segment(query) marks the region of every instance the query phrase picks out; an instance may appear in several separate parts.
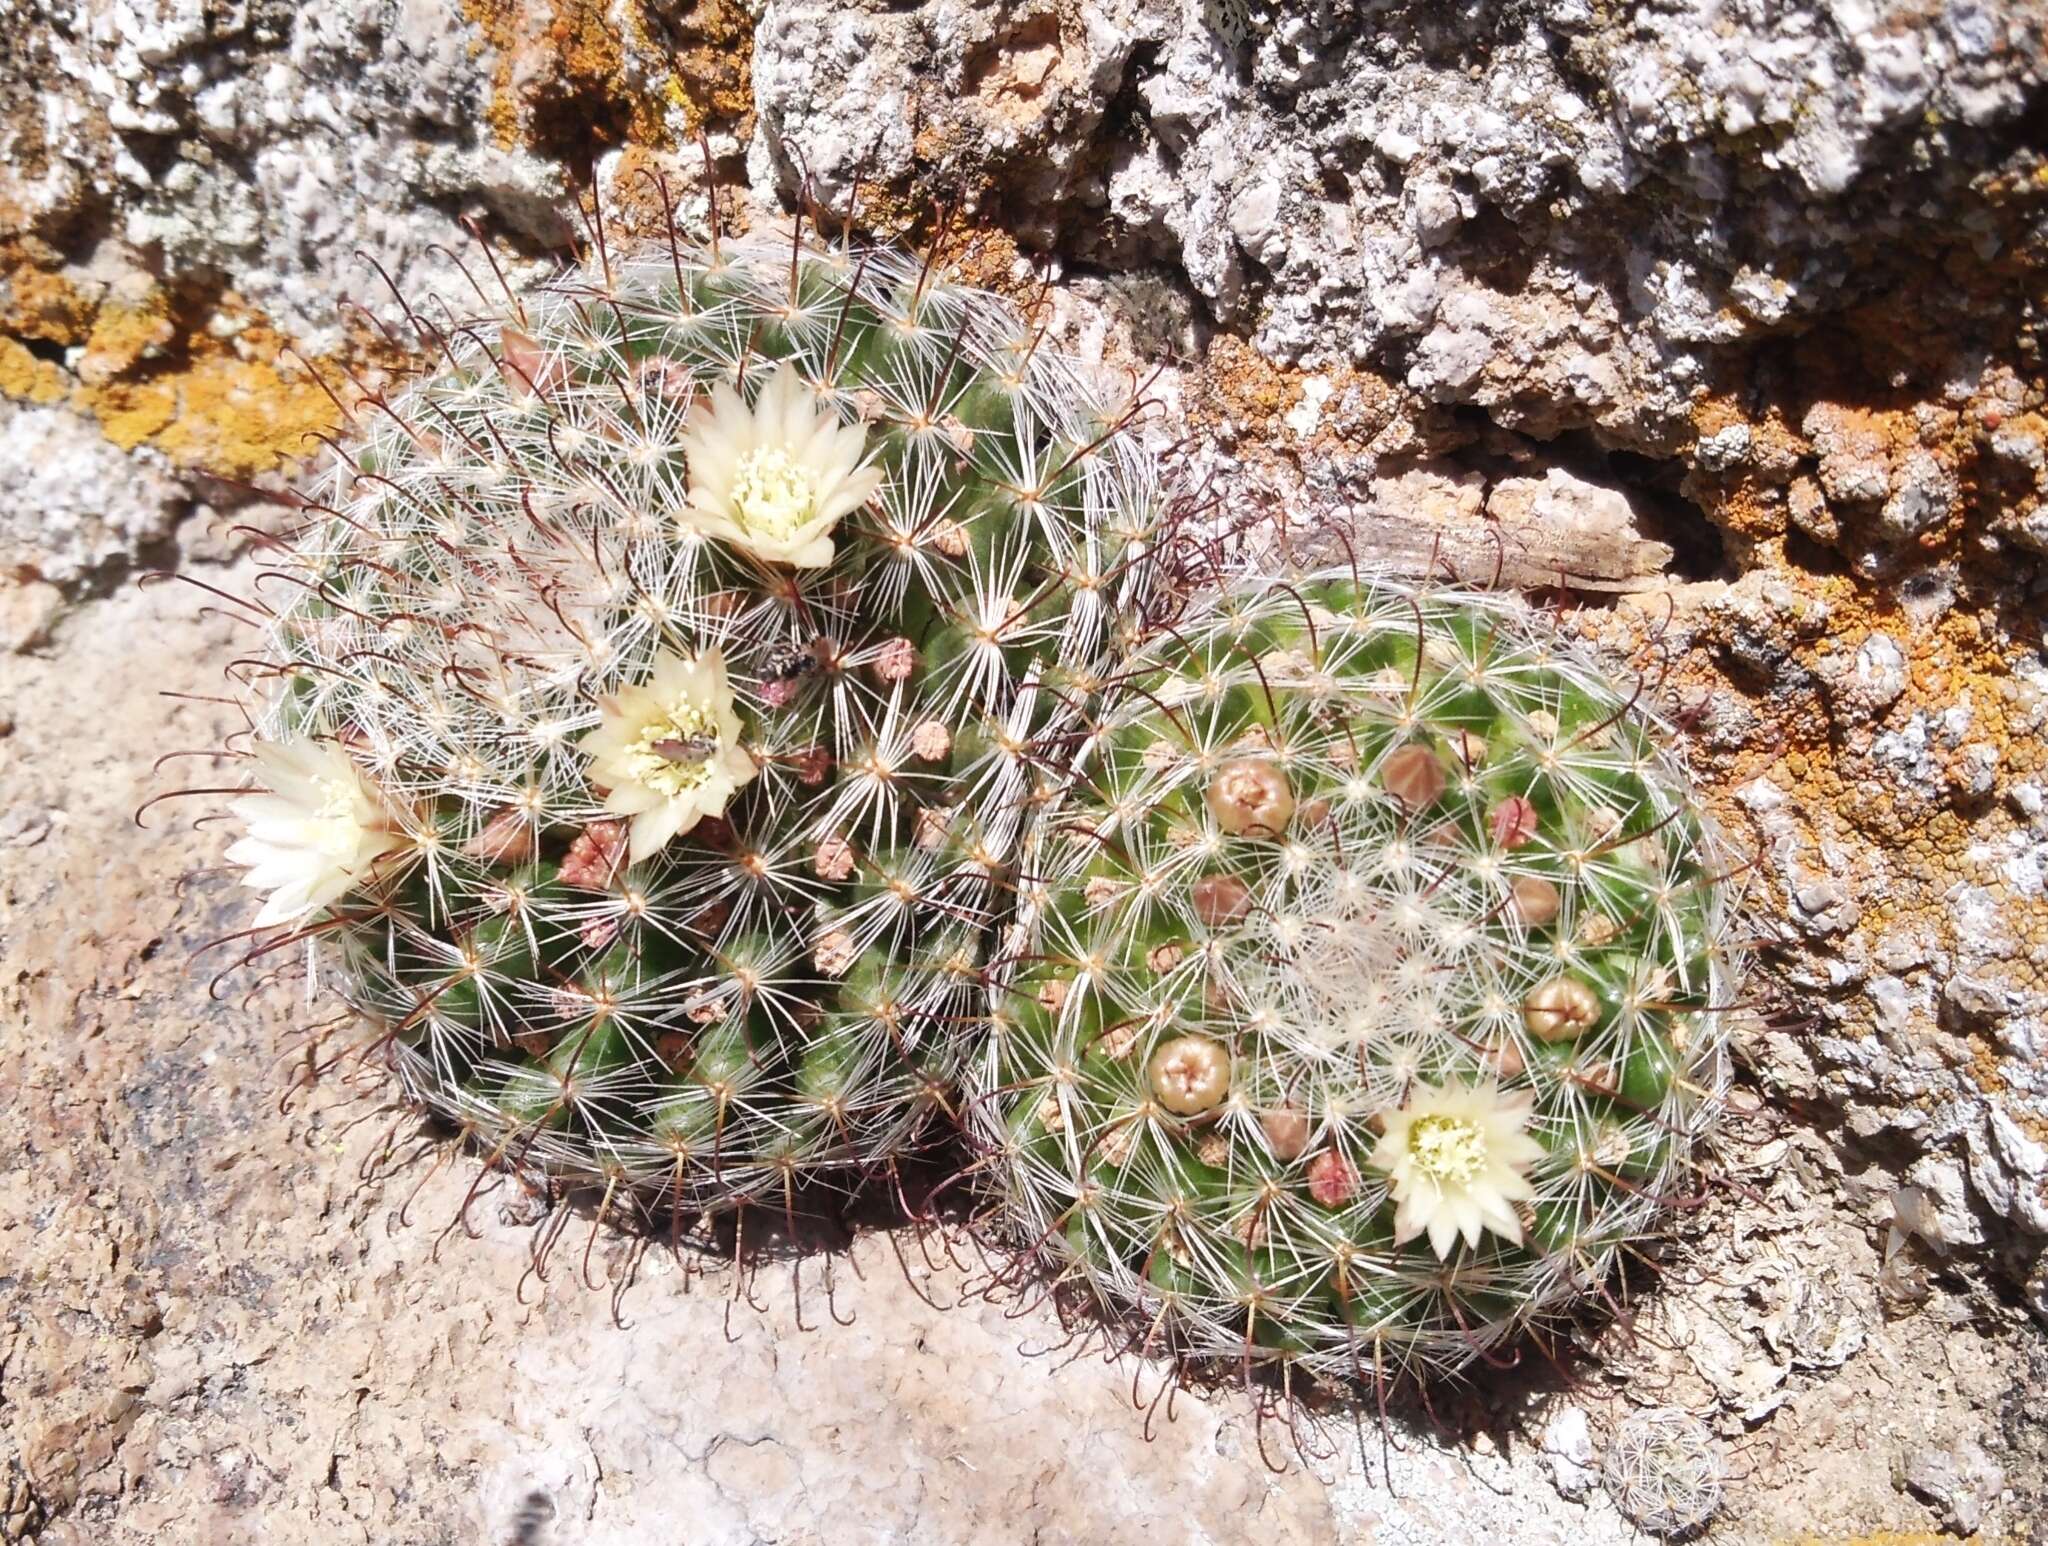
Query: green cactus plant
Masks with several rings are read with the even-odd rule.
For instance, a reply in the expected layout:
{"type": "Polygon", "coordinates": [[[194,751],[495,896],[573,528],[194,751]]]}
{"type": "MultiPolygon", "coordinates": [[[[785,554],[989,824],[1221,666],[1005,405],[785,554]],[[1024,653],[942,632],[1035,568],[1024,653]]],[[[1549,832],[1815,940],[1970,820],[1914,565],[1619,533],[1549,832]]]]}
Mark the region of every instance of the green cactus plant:
{"type": "Polygon", "coordinates": [[[268,945],[306,940],[326,981],[377,1024],[405,1090],[509,1164],[677,1211],[788,1201],[802,1182],[847,1186],[892,1163],[945,1101],[981,1001],[986,932],[1010,897],[1005,872],[1034,793],[1033,748],[1088,703],[1132,605],[1159,501],[1149,464],[1122,421],[1010,306],[893,252],[836,250],[787,235],[597,255],[538,290],[459,323],[408,312],[435,362],[389,400],[363,401],[265,577],[274,612],[254,682],[254,790],[235,805],[247,831],[229,854],[266,893],[268,945]]]}
{"type": "Polygon", "coordinates": [[[1385,1381],[1451,1371],[1600,1287],[1617,1257],[1693,1187],[1688,1153],[1722,1102],[1726,1011],[1737,987],[1726,859],[1658,725],[1599,670],[1508,597],[1344,573],[1242,583],[1155,637],[1128,661],[1020,869],[1027,879],[995,973],[1003,985],[972,1077],[971,1113],[998,1227],[1143,1346],[1190,1361],[1277,1362],[1321,1376],[1385,1381]]]}

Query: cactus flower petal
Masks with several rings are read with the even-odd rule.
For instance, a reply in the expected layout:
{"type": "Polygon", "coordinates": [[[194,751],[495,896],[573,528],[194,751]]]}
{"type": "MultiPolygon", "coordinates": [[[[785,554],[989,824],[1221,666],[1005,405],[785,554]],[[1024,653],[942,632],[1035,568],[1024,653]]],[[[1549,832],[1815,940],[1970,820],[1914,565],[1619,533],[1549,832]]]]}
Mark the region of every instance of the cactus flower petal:
{"type": "Polygon", "coordinates": [[[341,746],[322,741],[255,742],[252,749],[268,791],[236,801],[232,808],[247,833],[227,850],[230,861],[247,867],[241,883],[270,893],[257,919],[259,928],[289,922],[328,905],[362,884],[380,859],[406,844],[379,792],[341,746]]]}

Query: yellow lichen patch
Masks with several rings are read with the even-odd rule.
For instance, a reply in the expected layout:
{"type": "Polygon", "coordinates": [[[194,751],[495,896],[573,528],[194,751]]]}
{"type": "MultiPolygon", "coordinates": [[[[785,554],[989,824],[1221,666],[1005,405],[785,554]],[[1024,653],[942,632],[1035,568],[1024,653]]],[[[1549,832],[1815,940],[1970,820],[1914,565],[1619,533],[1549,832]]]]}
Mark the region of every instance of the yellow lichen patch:
{"type": "Polygon", "coordinates": [[[59,365],[37,356],[16,339],[0,337],[0,396],[36,405],[49,405],[63,401],[70,391],[70,379],[59,365]]]}
{"type": "Polygon", "coordinates": [[[161,375],[81,388],[80,401],[98,417],[108,438],[124,449],[147,442],[181,465],[241,479],[274,469],[318,447],[314,433],[333,429],[338,415],[332,400],[302,370],[222,352],[195,357],[181,369],[161,375]]]}
{"type": "MultiPolygon", "coordinates": [[[[188,287],[99,292],[43,265],[55,258],[14,244],[0,253],[0,396],[38,405],[66,405],[95,419],[109,440],[124,450],[148,445],[178,464],[225,478],[246,479],[276,469],[314,449],[313,434],[332,429],[341,415],[325,391],[288,353],[284,338],[231,293],[188,287]]],[[[345,357],[356,365],[388,363],[389,348],[379,340],[353,337],[345,357]]]]}
{"type": "Polygon", "coordinates": [[[1042,289],[1036,268],[1028,262],[1020,264],[1021,252],[1011,234],[994,228],[975,231],[964,243],[949,244],[945,254],[945,277],[952,282],[978,287],[1000,294],[1022,307],[1031,307],[1039,300],[1042,289]]]}
{"type": "Polygon", "coordinates": [[[76,366],[78,377],[89,385],[110,382],[130,373],[147,360],[161,356],[179,335],[179,324],[173,317],[170,297],[157,290],[140,306],[109,301],[93,312],[84,350],[76,366]]]}
{"type": "Polygon", "coordinates": [[[88,326],[95,306],[90,296],[69,279],[36,263],[28,253],[0,248],[0,331],[19,339],[66,345],[79,341],[88,326]]]}
{"type": "Polygon", "coordinates": [[[1211,345],[1199,380],[1199,390],[1190,394],[1189,419],[1196,428],[1213,428],[1225,421],[1234,421],[1237,426],[1255,428],[1276,419],[1301,399],[1299,380],[1264,356],[1243,339],[1229,334],[1217,334],[1211,345]]]}

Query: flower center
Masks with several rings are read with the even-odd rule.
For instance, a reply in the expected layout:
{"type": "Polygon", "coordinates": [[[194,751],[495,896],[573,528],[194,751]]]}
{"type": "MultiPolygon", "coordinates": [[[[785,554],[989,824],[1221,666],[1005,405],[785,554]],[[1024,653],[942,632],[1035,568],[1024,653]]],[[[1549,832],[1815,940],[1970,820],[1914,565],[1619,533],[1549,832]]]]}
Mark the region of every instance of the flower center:
{"type": "Polygon", "coordinates": [[[1487,1142],[1482,1128],[1470,1119],[1434,1114],[1418,1118],[1410,1128],[1409,1148],[1417,1167],[1439,1183],[1467,1184],[1481,1176],[1487,1164],[1487,1142]]]}
{"type": "Polygon", "coordinates": [[[815,512],[819,490],[817,475],[778,446],[759,446],[739,458],[733,477],[730,500],[739,522],[747,531],[781,539],[791,537],[815,512]]]}
{"type": "Polygon", "coordinates": [[[336,822],[347,821],[353,824],[356,794],[347,780],[323,777],[313,780],[320,797],[320,802],[315,813],[319,820],[336,822]]]}
{"type": "Polygon", "coordinates": [[[648,722],[625,753],[625,762],[637,782],[671,798],[702,783],[709,776],[711,761],[722,745],[718,727],[711,715],[685,700],[677,703],[665,716],[648,722]]]}

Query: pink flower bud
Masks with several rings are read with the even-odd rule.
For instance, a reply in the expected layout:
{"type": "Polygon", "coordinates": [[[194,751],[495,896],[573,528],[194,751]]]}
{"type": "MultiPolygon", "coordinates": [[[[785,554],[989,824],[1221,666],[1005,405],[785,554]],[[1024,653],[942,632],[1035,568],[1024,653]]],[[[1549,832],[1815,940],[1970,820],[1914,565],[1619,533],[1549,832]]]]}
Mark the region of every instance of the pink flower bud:
{"type": "Polygon", "coordinates": [[[885,684],[893,684],[907,680],[917,668],[919,657],[915,646],[908,637],[897,636],[886,641],[879,646],[871,663],[871,669],[877,680],[885,684]]]}
{"type": "Polygon", "coordinates": [[[537,394],[547,397],[568,383],[569,365],[565,356],[550,353],[529,334],[509,326],[501,329],[500,342],[503,357],[501,371],[514,397],[522,400],[537,394]]]}
{"type": "Polygon", "coordinates": [[[1360,1188],[1359,1173],[1351,1161],[1336,1149],[1326,1149],[1315,1156],[1308,1164],[1307,1178],[1310,1195],[1321,1207],[1334,1208],[1346,1205],[1358,1195],[1360,1188]]]}
{"type": "Polygon", "coordinates": [[[1523,847],[1534,838],[1538,829],[1538,812],[1533,803],[1522,796],[1508,796],[1494,805],[1488,815],[1489,830],[1496,845],[1509,851],[1523,847]]]}
{"type": "Polygon", "coordinates": [[[913,755],[926,762],[938,762],[949,756],[952,746],[951,732],[941,720],[928,719],[919,723],[911,732],[910,745],[913,755]]]}
{"type": "Polygon", "coordinates": [[[820,878],[830,882],[841,882],[852,876],[856,866],[855,853],[850,843],[839,835],[829,835],[818,844],[813,857],[813,870],[820,878]]]}
{"type": "Polygon", "coordinates": [[[521,864],[532,858],[536,845],[536,835],[533,822],[525,810],[517,806],[505,808],[493,815],[480,831],[462,846],[463,855],[492,863],[521,864]]]}
{"type": "Polygon", "coordinates": [[[623,864],[627,848],[627,823],[621,820],[603,819],[591,823],[578,834],[561,864],[558,877],[564,886],[598,890],[608,890],[623,864]]]}

